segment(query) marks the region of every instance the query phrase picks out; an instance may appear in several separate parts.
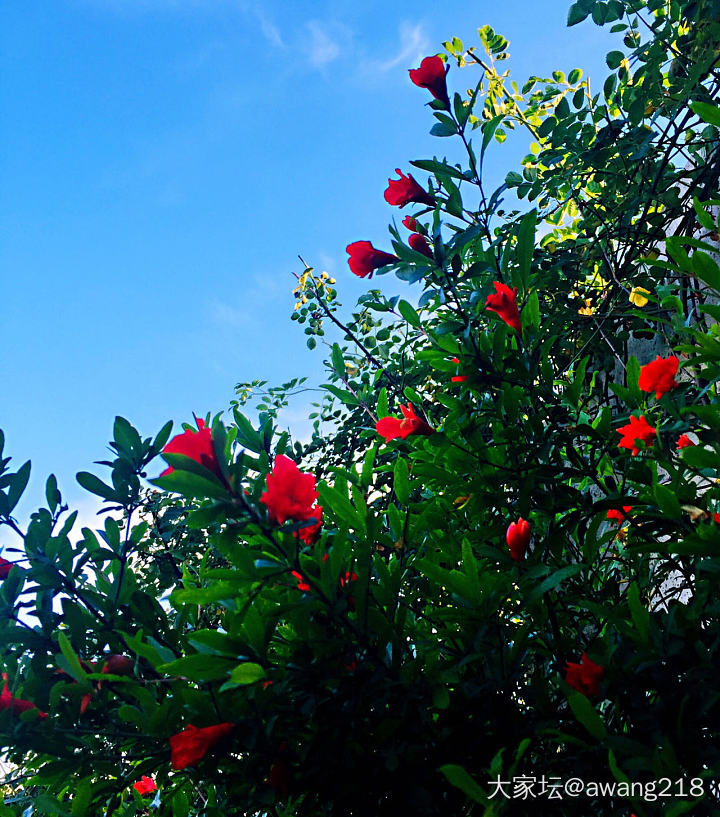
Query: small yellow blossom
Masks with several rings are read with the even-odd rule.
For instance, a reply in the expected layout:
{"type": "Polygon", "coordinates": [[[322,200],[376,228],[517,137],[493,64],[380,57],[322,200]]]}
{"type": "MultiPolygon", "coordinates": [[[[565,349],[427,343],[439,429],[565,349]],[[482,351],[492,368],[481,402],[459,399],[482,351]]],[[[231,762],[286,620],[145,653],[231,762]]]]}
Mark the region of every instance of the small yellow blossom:
{"type": "Polygon", "coordinates": [[[590,316],[594,314],[595,310],[595,306],[593,308],[591,299],[585,299],[585,306],[578,310],[578,314],[586,316],[590,316]]]}
{"type": "Polygon", "coordinates": [[[630,302],[639,307],[643,307],[648,303],[648,299],[641,293],[650,294],[648,290],[641,287],[633,287],[630,293],[629,298],[630,302]]]}

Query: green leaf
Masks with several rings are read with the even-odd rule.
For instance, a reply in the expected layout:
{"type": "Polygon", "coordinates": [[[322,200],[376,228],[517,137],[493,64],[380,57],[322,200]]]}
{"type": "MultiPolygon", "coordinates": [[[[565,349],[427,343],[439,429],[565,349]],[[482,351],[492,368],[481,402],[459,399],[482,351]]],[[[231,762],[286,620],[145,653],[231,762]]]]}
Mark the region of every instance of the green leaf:
{"type": "Polygon", "coordinates": [[[564,581],[570,577],[579,573],[586,567],[582,564],[572,564],[561,568],[555,571],[545,578],[540,584],[533,587],[531,591],[527,594],[526,603],[531,604],[545,593],[555,589],[564,581]]]}
{"type": "Polygon", "coordinates": [[[230,676],[230,682],[240,685],[249,685],[265,678],[266,673],[263,667],[257,663],[249,662],[241,664],[233,669],[230,676]]]}
{"type": "Polygon", "coordinates": [[[430,130],[430,134],[437,137],[449,137],[457,134],[457,129],[454,123],[441,121],[436,123],[430,130]]]}
{"type": "Polygon", "coordinates": [[[91,687],[78,657],[64,632],[58,631],[58,645],[64,658],[67,663],[67,670],[70,675],[85,688],[89,691],[91,687]]]}
{"type": "Polygon", "coordinates": [[[180,790],[175,793],[171,801],[172,811],[172,817],[188,817],[189,811],[189,803],[187,795],[184,791],[180,790]]]}
{"type": "Polygon", "coordinates": [[[689,446],[683,449],[681,455],[684,462],[693,467],[700,469],[717,469],[720,465],[720,457],[717,452],[711,449],[706,449],[697,445],[695,446],[689,446]]]}
{"type": "Polygon", "coordinates": [[[453,786],[457,787],[467,796],[478,803],[482,803],[489,806],[490,801],[484,791],[467,772],[463,767],[455,764],[447,764],[440,767],[439,770],[453,786]]]}
{"type": "Polygon", "coordinates": [[[31,467],[31,463],[28,459],[13,476],[9,486],[7,497],[7,515],[11,512],[17,504],[21,497],[29,481],[31,467]]]}
{"type": "MultiPolygon", "coordinates": [[[[210,480],[189,471],[175,470],[168,474],[147,481],[162,489],[189,497],[227,498],[229,492],[216,480],[210,480]]],[[[167,455],[173,458],[180,455],[167,455]]]]}
{"type": "Polygon", "coordinates": [[[377,412],[378,420],[389,415],[389,410],[387,393],[387,389],[384,387],[378,392],[377,407],[377,412]]]}
{"type": "Polygon", "coordinates": [[[336,374],[342,378],[345,378],[346,374],[346,370],[345,363],[342,351],[340,347],[337,343],[334,343],[331,350],[331,361],[336,374]]]}
{"type": "Polygon", "coordinates": [[[628,588],[627,594],[627,598],[633,622],[640,638],[643,642],[647,643],[649,636],[649,613],[647,609],[641,602],[639,596],[639,590],[636,582],[632,582],[628,588]]]}
{"type": "Polygon", "coordinates": [[[664,515],[673,519],[679,519],[682,514],[680,504],[674,492],[665,485],[657,484],[654,488],[654,494],[657,504],[664,515]]]}
{"type": "Polygon", "coordinates": [[[116,491],[97,477],[89,472],[78,472],[76,475],[77,482],[86,490],[101,497],[106,500],[122,504],[122,499],[116,491]]]}
{"type": "Polygon", "coordinates": [[[531,264],[534,246],[537,211],[534,209],[523,216],[520,222],[518,233],[517,255],[519,268],[517,281],[514,277],[513,284],[517,286],[523,292],[527,291],[529,282],[531,264]]]}
{"type": "Polygon", "coordinates": [[[539,302],[537,290],[533,289],[528,297],[527,303],[526,304],[522,311],[521,322],[523,326],[530,326],[537,329],[540,325],[539,302]]]}
{"type": "Polygon", "coordinates": [[[414,328],[419,328],[421,324],[420,317],[411,304],[404,300],[400,300],[397,305],[398,310],[407,323],[411,325],[414,328]]]}
{"type": "Polygon", "coordinates": [[[587,2],[587,0],[580,0],[572,4],[569,10],[567,20],[567,26],[570,27],[575,25],[585,20],[592,10],[594,2],[587,2]]]}
{"type": "Polygon", "coordinates": [[[394,469],[394,491],[399,501],[403,504],[407,505],[410,495],[409,472],[408,464],[403,457],[397,457],[394,469]]]}
{"type": "Polygon", "coordinates": [[[689,107],[702,119],[708,123],[720,127],[720,110],[717,106],[697,101],[690,103],[689,107]]]}
{"type": "Polygon", "coordinates": [[[89,778],[85,778],[73,786],[75,792],[72,799],[71,810],[72,817],[84,817],[88,813],[92,792],[91,781],[89,778]]]}
{"type": "Polygon", "coordinates": [[[215,656],[205,653],[197,653],[159,665],[158,670],[167,675],[184,677],[192,681],[206,681],[226,679],[234,664],[233,660],[220,656],[215,656]]]}
{"type": "Polygon", "coordinates": [[[613,70],[617,69],[620,65],[625,57],[624,53],[618,50],[614,50],[609,52],[606,56],[606,62],[609,68],[613,70]]]}
{"type": "Polygon", "coordinates": [[[604,739],[607,735],[607,730],[601,716],[585,695],[579,692],[571,692],[568,698],[569,704],[576,718],[586,729],[590,734],[598,740],[604,739]]]}
{"type": "Polygon", "coordinates": [[[54,512],[61,498],[58,490],[56,477],[51,473],[47,480],[46,485],[45,494],[49,509],[54,512]]]}

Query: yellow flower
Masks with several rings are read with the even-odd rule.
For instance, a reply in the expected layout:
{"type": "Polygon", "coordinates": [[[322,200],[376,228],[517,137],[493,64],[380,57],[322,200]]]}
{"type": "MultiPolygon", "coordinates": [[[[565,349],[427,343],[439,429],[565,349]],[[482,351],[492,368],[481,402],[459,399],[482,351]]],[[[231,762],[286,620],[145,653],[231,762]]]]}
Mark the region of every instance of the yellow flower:
{"type": "Polygon", "coordinates": [[[595,306],[593,308],[591,299],[585,299],[585,307],[583,307],[578,310],[578,314],[586,316],[590,316],[594,314],[595,310],[595,306]]]}
{"type": "Polygon", "coordinates": [[[649,294],[651,293],[648,290],[641,287],[633,287],[630,293],[629,297],[629,301],[635,305],[639,307],[644,307],[648,303],[648,299],[640,293],[649,294]]]}

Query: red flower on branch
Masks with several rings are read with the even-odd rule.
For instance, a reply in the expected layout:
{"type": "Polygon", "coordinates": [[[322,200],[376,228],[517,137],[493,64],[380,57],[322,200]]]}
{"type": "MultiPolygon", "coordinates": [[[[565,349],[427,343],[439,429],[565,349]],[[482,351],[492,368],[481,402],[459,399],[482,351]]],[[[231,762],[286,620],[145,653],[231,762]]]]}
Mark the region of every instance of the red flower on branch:
{"type": "MultiPolygon", "coordinates": [[[[10,691],[9,686],[9,677],[7,673],[2,673],[2,678],[5,682],[4,687],[0,696],[0,710],[9,709],[17,714],[33,709],[37,709],[36,704],[30,701],[14,697],[10,691]]],[[[48,718],[48,713],[38,710],[39,718],[48,718]]]]}
{"type": "Polygon", "coordinates": [[[686,447],[691,447],[697,445],[689,437],[687,434],[681,434],[676,442],[676,449],[682,449],[686,447]]]}
{"type": "Polygon", "coordinates": [[[638,381],[638,385],[641,390],[648,392],[656,391],[656,400],[663,395],[680,384],[674,378],[679,366],[679,359],[674,356],[664,359],[658,355],[655,360],[642,367],[638,381]]]}
{"type": "Polygon", "coordinates": [[[199,728],[190,724],[181,732],[169,737],[171,752],[171,765],[174,770],[181,770],[200,761],[208,751],[233,730],[235,724],[226,722],[203,728],[199,728]]]}
{"type": "Polygon", "coordinates": [[[118,654],[112,654],[107,656],[101,671],[104,674],[127,675],[132,672],[135,662],[131,657],[118,654]]]}
{"type": "MultiPolygon", "coordinates": [[[[178,454],[186,456],[210,471],[222,481],[225,482],[213,445],[211,430],[202,419],[196,418],[198,430],[196,431],[189,429],[171,439],[163,449],[163,453],[178,454]]],[[[160,476],[166,476],[174,471],[174,467],[169,467],[162,472],[160,476]]]]}
{"type": "Polygon", "coordinates": [[[603,672],[603,668],[589,659],[584,652],[581,658],[581,663],[567,663],[565,671],[565,680],[567,684],[577,691],[586,696],[600,696],[600,683],[603,672]]]}
{"type": "Polygon", "coordinates": [[[496,292],[488,295],[486,301],[486,308],[490,311],[495,312],[503,321],[522,335],[522,327],[516,299],[517,295],[517,287],[511,289],[506,284],[495,281],[493,282],[496,292]]]}
{"type": "Polygon", "coordinates": [[[322,506],[317,505],[311,509],[310,518],[315,518],[317,521],[313,524],[299,530],[298,535],[299,539],[306,544],[311,545],[317,540],[322,526],[322,516],[323,510],[322,506]]]}
{"type": "Polygon", "coordinates": [[[428,243],[427,239],[422,235],[418,233],[414,233],[409,236],[408,241],[409,246],[414,250],[424,255],[433,261],[433,253],[431,248],[428,243]]]}
{"type": "Polygon", "coordinates": [[[418,69],[409,69],[409,75],[412,82],[417,86],[429,90],[433,97],[442,102],[447,109],[450,109],[450,103],[447,89],[446,74],[450,67],[446,68],[442,59],[438,55],[426,57],[422,60],[418,69]]]}
{"type": "Polygon", "coordinates": [[[318,496],[314,475],[300,472],[296,464],[290,459],[282,454],[275,458],[272,473],[267,475],[266,479],[267,489],[260,497],[260,501],[268,507],[270,519],[278,524],[282,524],[288,519],[299,521],[305,521],[315,514],[317,507],[314,503],[318,496]]]}
{"type": "Polygon", "coordinates": [[[133,788],[143,797],[157,791],[157,787],[153,779],[147,776],[142,776],[140,781],[133,784],[133,788]]]}
{"type": "Polygon", "coordinates": [[[406,406],[400,406],[403,415],[403,419],[391,416],[385,417],[379,420],[376,424],[376,431],[388,441],[396,438],[405,439],[409,436],[414,434],[421,435],[427,435],[432,434],[434,430],[423,420],[416,415],[414,408],[410,402],[406,406]]]}
{"type": "Polygon", "coordinates": [[[626,519],[625,514],[632,510],[632,506],[622,506],[622,511],[616,509],[612,509],[608,511],[606,517],[608,520],[615,521],[619,524],[622,524],[626,519]]]}
{"type": "Polygon", "coordinates": [[[346,251],[350,256],[348,260],[349,267],[354,274],[360,277],[372,276],[372,273],[377,269],[387,265],[396,263],[400,260],[397,256],[374,248],[370,241],[357,241],[350,244],[346,247],[346,251]]]}
{"type": "Polygon", "coordinates": [[[510,524],[507,529],[506,536],[506,541],[512,558],[519,563],[523,558],[529,544],[531,536],[530,526],[528,522],[522,518],[518,518],[518,521],[510,524]]]}
{"type": "Polygon", "coordinates": [[[629,424],[617,429],[617,433],[621,434],[622,438],[618,444],[619,447],[632,449],[633,457],[640,452],[637,443],[642,442],[648,447],[652,447],[655,437],[656,429],[648,424],[643,414],[638,418],[631,415],[629,424]]]}
{"type": "Polygon", "coordinates": [[[417,221],[416,219],[410,216],[405,216],[402,223],[407,229],[413,232],[418,232],[422,233],[424,229],[417,221]]]}
{"type": "Polygon", "coordinates": [[[415,180],[411,174],[405,175],[398,168],[396,171],[400,178],[396,180],[388,179],[388,187],[384,193],[384,198],[390,205],[402,207],[409,203],[413,203],[425,204],[433,208],[436,202],[435,198],[422,188],[420,184],[415,180]]]}

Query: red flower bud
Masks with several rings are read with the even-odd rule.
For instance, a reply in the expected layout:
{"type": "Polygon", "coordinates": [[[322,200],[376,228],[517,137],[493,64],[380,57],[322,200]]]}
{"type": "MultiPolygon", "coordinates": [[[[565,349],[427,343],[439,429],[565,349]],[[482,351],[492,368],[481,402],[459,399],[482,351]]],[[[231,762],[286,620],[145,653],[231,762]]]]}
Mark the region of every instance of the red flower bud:
{"type": "Polygon", "coordinates": [[[486,301],[486,308],[490,311],[496,312],[503,321],[522,335],[522,326],[516,300],[517,294],[517,287],[510,289],[506,284],[495,281],[494,285],[496,292],[488,295],[486,301]]]}
{"type": "Polygon", "coordinates": [[[414,233],[409,236],[408,241],[409,246],[414,250],[424,255],[433,261],[433,255],[432,250],[429,245],[426,238],[418,233],[414,233]]]}
{"type": "MultiPolygon", "coordinates": [[[[4,687],[0,696],[0,710],[8,709],[17,714],[33,709],[37,709],[36,705],[31,701],[14,697],[10,691],[9,686],[9,677],[7,673],[2,673],[2,678],[5,682],[4,687]]],[[[47,718],[48,714],[42,711],[38,710],[40,718],[47,718]]]]}
{"type": "Polygon", "coordinates": [[[132,672],[134,665],[134,660],[128,656],[116,654],[110,654],[106,659],[101,672],[105,674],[127,675],[132,672]]]}
{"type": "Polygon", "coordinates": [[[434,98],[442,102],[447,109],[450,110],[450,103],[447,89],[446,78],[447,70],[443,61],[438,55],[426,57],[422,61],[419,68],[409,70],[409,75],[412,82],[419,87],[428,89],[434,98]]]}
{"type": "Polygon", "coordinates": [[[25,570],[21,566],[6,560],[0,556],[0,580],[8,579],[7,578],[13,566],[17,566],[19,570],[25,570]]]}
{"type": "Polygon", "coordinates": [[[681,434],[676,442],[676,448],[681,449],[687,447],[695,446],[696,444],[691,440],[687,434],[681,434]]]}
{"type": "Polygon", "coordinates": [[[411,403],[407,403],[407,407],[402,405],[400,407],[403,415],[403,419],[390,416],[380,419],[376,424],[376,431],[388,441],[395,438],[405,439],[412,434],[425,435],[432,434],[434,430],[423,420],[417,416],[411,403]]]}
{"type": "Polygon", "coordinates": [[[402,207],[412,202],[423,204],[434,207],[436,202],[434,197],[425,191],[415,179],[409,173],[406,177],[398,168],[395,173],[399,173],[399,180],[388,179],[388,188],[385,190],[384,197],[389,204],[402,207]]]}
{"type": "Polygon", "coordinates": [[[372,277],[372,273],[377,269],[390,264],[393,264],[399,261],[398,256],[375,249],[369,241],[357,241],[347,245],[346,250],[350,256],[348,260],[349,267],[354,274],[360,277],[372,277]]]}
{"type": "Polygon", "coordinates": [[[511,557],[518,563],[522,560],[529,544],[531,535],[529,522],[519,517],[518,521],[510,524],[507,529],[506,536],[506,541],[510,551],[511,557]]]}

